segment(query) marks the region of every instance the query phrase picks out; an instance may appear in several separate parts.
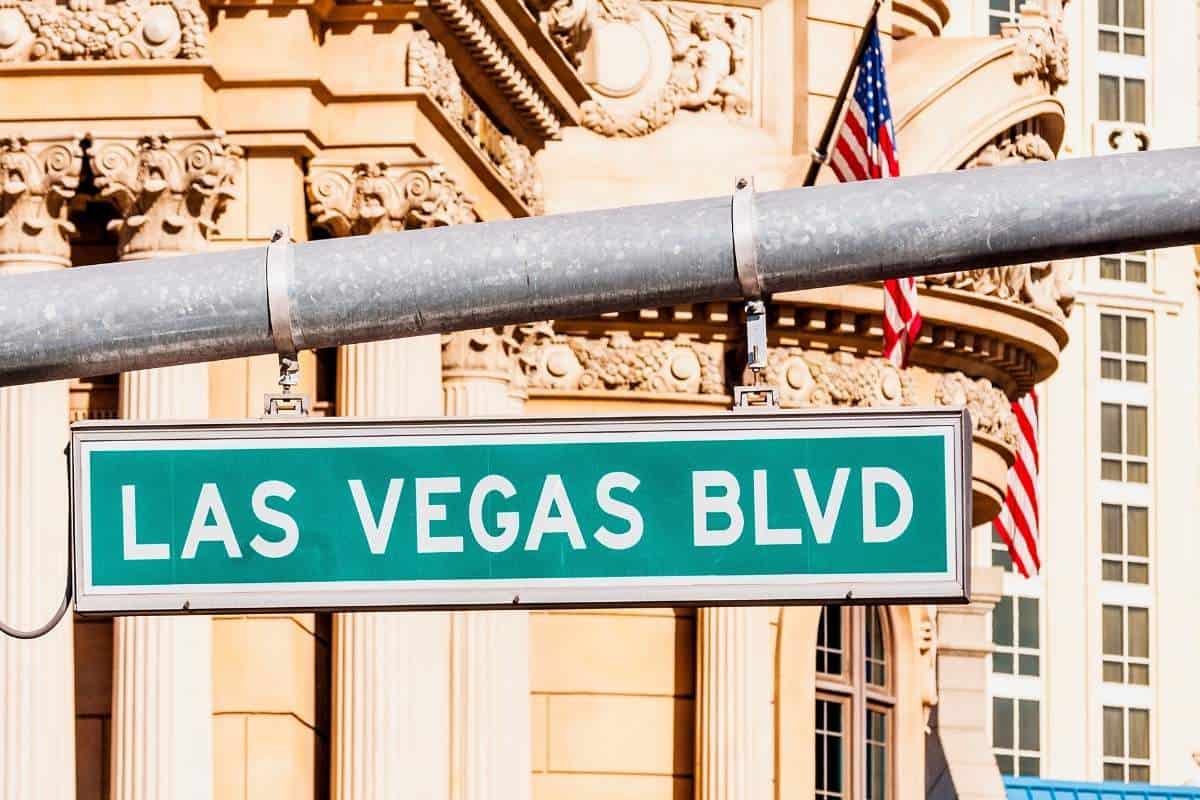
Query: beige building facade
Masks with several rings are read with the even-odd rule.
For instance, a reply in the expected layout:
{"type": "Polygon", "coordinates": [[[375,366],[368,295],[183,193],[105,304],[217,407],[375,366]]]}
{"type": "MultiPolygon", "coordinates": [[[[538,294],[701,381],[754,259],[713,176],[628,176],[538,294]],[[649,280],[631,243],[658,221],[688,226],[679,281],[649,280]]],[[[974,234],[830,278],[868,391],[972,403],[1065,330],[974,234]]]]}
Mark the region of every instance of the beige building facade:
{"type": "MultiPolygon", "coordinates": [[[[1093,337],[1100,301],[1089,294],[1072,316],[1069,263],[965,270],[922,283],[923,336],[903,371],[881,358],[882,286],[872,283],[773,297],[768,374],[786,407],[966,405],[974,422],[973,492],[978,556],[971,604],[953,606],[314,614],[76,620],[33,644],[0,639],[0,799],[198,800],[444,798],[824,798],[1002,797],[991,732],[991,612],[1011,583],[991,562],[986,524],[998,511],[1017,439],[1008,403],[1060,370],[1067,340],[1093,337]]],[[[0,4],[0,274],[262,245],[283,225],[299,240],[380,233],[728,193],[737,176],[753,176],[760,191],[800,184],[871,5],[870,0],[370,0],[35,0],[0,4]]],[[[318,415],[373,416],[693,412],[727,410],[744,361],[740,304],[732,300],[304,352],[301,379],[318,415]]],[[[989,36],[982,1],[886,0],[880,18],[904,174],[1052,160],[1065,144],[1080,153],[1084,73],[1068,52],[1089,2],[1027,2],[989,36]]],[[[278,373],[272,356],[0,390],[0,618],[29,627],[47,616],[60,596],[67,532],[61,454],[69,420],[257,417],[278,373]]],[[[1164,294],[1143,298],[1157,325],[1194,326],[1194,298],[1162,267],[1164,294]]],[[[1048,391],[1052,437],[1079,417],[1058,403],[1054,382],[1048,391]]],[[[1184,396],[1163,391],[1152,420],[1183,412],[1184,396]]],[[[1164,427],[1162,447],[1185,447],[1164,427]]]]}
{"type": "MultiPolygon", "coordinates": [[[[998,758],[1006,772],[1060,779],[1200,783],[1200,701],[1191,687],[1200,641],[1190,631],[1199,594],[1195,581],[1200,555],[1187,526],[1196,515],[1197,284],[1195,255],[1190,247],[1083,259],[1077,276],[1075,306],[1068,323],[1071,345],[1042,395],[1044,570],[1029,582],[1008,569],[994,623],[996,646],[991,677],[993,734],[998,758]]],[[[1072,44],[1071,81],[1059,94],[1069,113],[1061,158],[1190,145],[1197,140],[1196,6],[1167,0],[1073,3],[1064,20],[1072,44]]],[[[994,564],[1008,561],[997,546],[994,564]]],[[[976,30],[989,23],[979,15],[976,30]]]]}

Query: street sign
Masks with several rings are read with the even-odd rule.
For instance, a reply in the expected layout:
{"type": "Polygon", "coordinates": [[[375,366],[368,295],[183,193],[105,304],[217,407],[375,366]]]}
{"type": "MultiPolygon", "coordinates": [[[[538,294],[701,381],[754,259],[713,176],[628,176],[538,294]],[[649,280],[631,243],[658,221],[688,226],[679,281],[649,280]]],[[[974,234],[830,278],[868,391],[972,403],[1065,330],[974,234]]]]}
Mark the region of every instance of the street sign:
{"type": "Polygon", "coordinates": [[[72,500],[77,610],[97,614],[285,609],[532,607],[608,605],[701,605],[851,601],[962,601],[967,595],[971,502],[969,418],[963,410],[847,410],[831,412],[544,419],[316,420],[162,423],[88,421],[72,429],[72,500]]]}

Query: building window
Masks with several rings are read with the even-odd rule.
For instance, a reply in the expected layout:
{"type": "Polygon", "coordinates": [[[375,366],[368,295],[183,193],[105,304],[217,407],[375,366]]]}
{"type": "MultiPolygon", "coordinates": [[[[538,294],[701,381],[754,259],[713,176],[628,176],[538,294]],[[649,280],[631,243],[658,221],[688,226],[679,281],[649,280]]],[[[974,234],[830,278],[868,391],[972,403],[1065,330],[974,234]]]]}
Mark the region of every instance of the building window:
{"type": "Polygon", "coordinates": [[[1102,543],[1102,579],[1106,581],[1149,584],[1148,517],[1148,509],[1144,507],[1106,503],[1102,505],[1101,521],[1102,543]]]}
{"type": "Polygon", "coordinates": [[[1101,342],[1101,375],[1102,379],[1146,383],[1148,379],[1147,319],[1143,317],[1125,316],[1114,314],[1100,314],[1101,342]]]}
{"type": "Polygon", "coordinates": [[[1103,737],[1104,749],[1103,776],[1106,781],[1150,782],[1150,710],[1105,706],[1103,710],[1103,737]]]}
{"type": "Polygon", "coordinates": [[[1099,50],[1107,52],[1120,53],[1136,56],[1144,56],[1146,52],[1146,39],[1145,6],[1144,0],[1099,0],[1099,50]]]}
{"type": "Polygon", "coordinates": [[[1148,480],[1148,423],[1147,408],[1143,406],[1117,403],[1101,403],[1101,444],[1102,460],[1101,478],[1107,480],[1146,484],[1148,480]]]}
{"type": "Polygon", "coordinates": [[[1012,776],[1040,776],[1040,702],[1033,699],[1016,699],[1004,697],[993,697],[993,744],[997,765],[1001,774],[1012,776]]]}
{"type": "Polygon", "coordinates": [[[1020,5],[1028,0],[988,0],[988,11],[989,35],[994,36],[1000,35],[1002,26],[1006,23],[1014,23],[1018,21],[1020,5]]]}
{"type": "Polygon", "coordinates": [[[1136,252],[1106,256],[1100,258],[1100,277],[1105,280],[1122,281],[1136,283],[1148,283],[1148,256],[1145,250],[1136,252]]]}
{"type": "Polygon", "coordinates": [[[839,800],[860,795],[868,800],[888,800],[892,790],[893,721],[895,701],[891,670],[891,640],[884,610],[875,607],[855,608],[830,606],[823,609],[818,623],[815,752],[816,797],[820,800],[839,800]]]}
{"type": "Polygon", "coordinates": [[[1040,641],[1039,600],[1035,597],[1014,596],[1004,595],[992,611],[994,651],[992,655],[993,673],[1040,676],[1040,641]]]}
{"type": "Polygon", "coordinates": [[[1120,121],[1138,123],[1146,123],[1146,84],[1145,79],[1101,74],[1099,78],[1099,118],[1104,121],[1120,121]]]}
{"type": "Polygon", "coordinates": [[[1149,609],[1105,604],[1102,609],[1103,681],[1111,683],[1125,683],[1144,686],[1150,684],[1149,639],[1149,609]]]}

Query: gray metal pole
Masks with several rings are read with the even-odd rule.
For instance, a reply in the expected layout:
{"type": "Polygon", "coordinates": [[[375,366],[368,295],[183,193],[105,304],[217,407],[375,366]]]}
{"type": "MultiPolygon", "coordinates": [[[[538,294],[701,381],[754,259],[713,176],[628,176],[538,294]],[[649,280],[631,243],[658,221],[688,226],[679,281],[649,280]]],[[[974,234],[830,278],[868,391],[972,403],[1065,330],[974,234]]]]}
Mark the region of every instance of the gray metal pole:
{"type": "MultiPolygon", "coordinates": [[[[290,288],[291,316],[307,348],[537,320],[741,297],[733,255],[730,197],[717,198],[297,244],[290,288]]],[[[758,270],[769,293],[911,275],[1200,243],[1200,147],[762,193],[755,198],[754,223],[758,270]]],[[[264,247],[0,278],[0,386],[274,352],[264,273],[264,247]]]]}

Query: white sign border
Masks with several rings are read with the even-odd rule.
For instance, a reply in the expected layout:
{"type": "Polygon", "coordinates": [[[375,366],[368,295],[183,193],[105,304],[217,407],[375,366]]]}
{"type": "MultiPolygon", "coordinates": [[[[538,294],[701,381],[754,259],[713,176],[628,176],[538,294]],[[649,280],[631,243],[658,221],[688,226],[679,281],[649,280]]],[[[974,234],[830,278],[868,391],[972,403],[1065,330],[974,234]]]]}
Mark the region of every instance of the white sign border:
{"type": "Polygon", "coordinates": [[[272,418],[259,420],[174,422],[84,421],[71,425],[72,525],[76,610],[81,614],[302,611],[323,610],[609,607],[644,607],[763,604],[786,605],[837,602],[939,603],[967,601],[970,585],[971,495],[971,422],[965,409],[907,407],[902,409],[861,408],[836,410],[601,417],[424,418],[420,419],[272,418]],[[502,440],[506,443],[609,441],[617,433],[624,441],[805,438],[924,435],[941,433],[945,438],[947,486],[947,568],[946,572],[804,575],[383,581],[99,587],[91,585],[90,518],[87,455],[100,450],[192,449],[295,448],[347,442],[356,446],[469,445],[502,440]]]}

